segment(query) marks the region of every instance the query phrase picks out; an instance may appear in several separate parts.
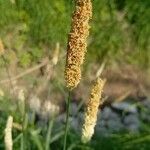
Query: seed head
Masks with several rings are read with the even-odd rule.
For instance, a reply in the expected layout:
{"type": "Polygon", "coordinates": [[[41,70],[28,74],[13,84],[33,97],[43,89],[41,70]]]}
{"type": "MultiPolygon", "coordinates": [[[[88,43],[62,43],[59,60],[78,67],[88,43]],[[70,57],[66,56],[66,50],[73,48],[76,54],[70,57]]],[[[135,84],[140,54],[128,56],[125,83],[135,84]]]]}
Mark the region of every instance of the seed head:
{"type": "Polygon", "coordinates": [[[67,51],[66,65],[65,72],[65,78],[67,86],[70,89],[72,89],[76,87],[80,81],[81,75],[81,65],[83,64],[84,58],[86,52],[87,44],[87,38],[89,34],[89,30],[90,26],[89,25],[89,21],[92,15],[92,7],[91,0],[76,0],[76,5],[75,10],[72,17],[72,21],[71,30],[69,34],[68,40],[67,51]]]}
{"type": "Polygon", "coordinates": [[[81,71],[80,67],[79,67],[75,65],[67,65],[66,67],[65,74],[65,78],[67,82],[67,87],[71,90],[75,87],[77,86],[80,81],[81,77],[81,71]]]}
{"type": "Polygon", "coordinates": [[[97,118],[97,114],[99,109],[99,105],[103,104],[102,103],[101,98],[101,96],[105,82],[105,81],[98,78],[95,82],[91,90],[90,98],[88,102],[85,114],[85,118],[84,123],[82,129],[82,142],[84,143],[89,142],[91,138],[94,133],[94,128],[96,124],[97,118]]]}
{"type": "Polygon", "coordinates": [[[4,136],[5,148],[7,150],[12,150],[13,148],[12,134],[13,119],[13,117],[11,116],[9,116],[7,122],[5,130],[5,138],[4,136]]]}

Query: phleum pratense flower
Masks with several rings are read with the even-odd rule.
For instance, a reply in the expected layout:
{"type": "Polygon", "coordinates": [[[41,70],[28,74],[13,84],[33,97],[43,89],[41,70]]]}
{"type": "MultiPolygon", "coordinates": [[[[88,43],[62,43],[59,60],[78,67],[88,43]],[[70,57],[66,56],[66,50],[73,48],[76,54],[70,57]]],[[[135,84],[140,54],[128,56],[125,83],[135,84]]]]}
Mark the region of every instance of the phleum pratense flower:
{"type": "Polygon", "coordinates": [[[7,122],[5,130],[5,138],[4,136],[5,148],[7,150],[12,150],[13,148],[12,134],[13,119],[13,117],[11,116],[9,116],[7,122]]]}
{"type": "Polygon", "coordinates": [[[68,40],[67,51],[66,65],[65,72],[65,78],[67,87],[71,90],[77,86],[80,81],[81,77],[81,65],[83,64],[84,58],[86,52],[87,44],[87,38],[89,34],[89,30],[90,26],[89,25],[89,21],[92,15],[92,5],[91,0],[76,0],[76,5],[75,10],[72,17],[72,21],[71,30],[69,34],[68,40]]]}
{"type": "Polygon", "coordinates": [[[97,115],[99,108],[99,107],[102,103],[101,97],[103,89],[105,82],[105,81],[99,78],[94,82],[93,88],[92,86],[90,97],[87,105],[85,114],[84,123],[82,129],[82,142],[84,143],[89,142],[92,137],[93,133],[94,135],[94,130],[97,120],[97,115]]]}

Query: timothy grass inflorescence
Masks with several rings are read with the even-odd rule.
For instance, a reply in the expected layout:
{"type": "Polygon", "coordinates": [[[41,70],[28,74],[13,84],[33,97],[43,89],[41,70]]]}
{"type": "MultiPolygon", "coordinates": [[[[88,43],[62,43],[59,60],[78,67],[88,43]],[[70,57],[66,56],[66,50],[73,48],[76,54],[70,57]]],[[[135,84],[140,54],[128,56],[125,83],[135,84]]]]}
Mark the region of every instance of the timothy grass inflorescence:
{"type": "Polygon", "coordinates": [[[84,123],[82,129],[82,142],[85,143],[89,141],[90,141],[91,138],[94,133],[94,128],[96,124],[97,119],[97,115],[99,106],[100,105],[102,104],[101,97],[103,89],[105,82],[105,81],[100,79],[99,77],[94,83],[92,88],[91,91],[90,97],[86,108],[84,123]]]}
{"type": "Polygon", "coordinates": [[[12,134],[13,119],[13,117],[11,116],[9,116],[7,122],[5,130],[5,138],[4,136],[5,148],[7,150],[12,150],[13,148],[12,134]]]}
{"type": "Polygon", "coordinates": [[[84,58],[86,52],[87,42],[87,38],[89,34],[89,30],[90,26],[89,25],[89,21],[92,15],[92,5],[91,0],[76,0],[76,5],[75,10],[72,17],[72,21],[71,30],[69,34],[67,50],[67,55],[65,73],[65,78],[67,86],[71,90],[77,86],[80,81],[81,77],[81,65],[83,64],[84,58]]]}

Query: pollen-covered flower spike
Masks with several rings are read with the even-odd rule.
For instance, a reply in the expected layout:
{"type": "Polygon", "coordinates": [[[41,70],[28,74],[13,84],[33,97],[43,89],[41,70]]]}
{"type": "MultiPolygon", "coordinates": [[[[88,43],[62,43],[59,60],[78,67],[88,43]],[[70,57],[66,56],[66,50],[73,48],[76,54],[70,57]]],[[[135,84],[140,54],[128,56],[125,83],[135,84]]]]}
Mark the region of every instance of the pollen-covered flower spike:
{"type": "Polygon", "coordinates": [[[7,150],[12,150],[13,148],[12,132],[13,122],[13,117],[11,116],[9,116],[7,122],[5,130],[5,138],[4,136],[5,148],[7,150]]]}
{"type": "Polygon", "coordinates": [[[94,82],[92,89],[91,90],[91,91],[89,100],[87,105],[85,114],[84,123],[82,129],[82,135],[81,139],[83,143],[86,143],[90,141],[92,137],[93,133],[94,135],[94,130],[97,120],[97,115],[99,108],[99,107],[102,103],[101,97],[103,89],[105,82],[106,81],[99,78],[94,82]]]}
{"type": "Polygon", "coordinates": [[[89,34],[89,30],[90,26],[89,25],[89,21],[92,15],[92,5],[91,0],[76,0],[76,5],[75,10],[72,17],[72,21],[71,30],[69,34],[68,40],[67,51],[66,65],[65,72],[65,78],[67,87],[71,90],[75,88],[78,84],[80,82],[81,76],[81,65],[83,64],[84,58],[86,52],[87,44],[87,38],[89,34]]]}

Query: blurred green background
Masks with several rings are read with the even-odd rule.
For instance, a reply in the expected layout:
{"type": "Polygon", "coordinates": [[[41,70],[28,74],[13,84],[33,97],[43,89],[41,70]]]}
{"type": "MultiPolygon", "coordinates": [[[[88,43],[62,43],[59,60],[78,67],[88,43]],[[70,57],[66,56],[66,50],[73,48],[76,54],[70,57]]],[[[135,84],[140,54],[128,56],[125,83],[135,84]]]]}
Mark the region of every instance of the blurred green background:
{"type": "MultiPolygon", "coordinates": [[[[143,68],[147,68],[150,64],[150,19],[149,15],[150,13],[150,1],[148,0],[93,0],[93,18],[91,24],[90,36],[88,41],[89,45],[88,50],[88,55],[89,61],[91,60],[101,62],[105,59],[109,60],[111,62],[120,60],[130,64],[134,64],[139,66],[143,68]]],[[[72,12],[74,5],[74,0],[6,0],[0,0],[0,36],[5,42],[6,47],[12,46],[11,48],[17,51],[17,55],[18,55],[20,59],[20,63],[24,66],[28,66],[31,62],[36,61],[44,55],[44,51],[40,51],[43,47],[47,47],[50,51],[58,41],[64,49],[66,48],[67,36],[69,32],[72,12]],[[8,34],[14,37],[11,41],[13,44],[5,38],[8,34]],[[24,43],[24,48],[21,47],[24,43]]]]}
{"type": "MultiPolygon", "coordinates": [[[[82,100],[88,99],[82,95],[88,95],[88,88],[92,85],[88,82],[93,79],[100,65],[107,63],[108,68],[104,69],[104,77],[108,79],[106,96],[110,97],[115,101],[118,97],[131,102],[134,98],[133,105],[144,108],[140,111],[146,110],[146,118],[148,118],[150,113],[148,108],[141,106],[142,99],[149,101],[149,97],[150,85],[145,75],[150,69],[150,0],[92,0],[93,4],[93,17],[90,23],[91,27],[90,31],[90,35],[88,39],[88,52],[86,58],[84,76],[81,83],[77,89],[73,94],[73,99],[82,100]],[[140,85],[145,85],[144,94],[146,94],[141,96],[138,92],[144,88],[140,85]],[[118,68],[112,67],[111,64],[120,64],[118,68]],[[111,93],[118,96],[111,97],[111,93]],[[130,91],[132,95],[125,95],[129,93],[130,91]],[[115,69],[112,72],[108,69],[115,69]],[[128,68],[128,64],[133,67],[128,68]],[[117,91],[121,90],[121,94],[117,91]],[[139,70],[135,71],[137,67],[139,70]],[[123,72],[119,70],[124,69],[123,72]]],[[[51,82],[48,81],[48,88],[39,96],[44,105],[45,95],[50,95],[50,100],[56,101],[60,98],[64,104],[67,91],[63,81],[64,77],[63,75],[65,59],[64,55],[66,51],[68,34],[70,30],[71,20],[72,13],[74,9],[74,0],[0,0],[0,37],[3,41],[6,52],[4,56],[6,60],[6,65],[3,59],[0,58],[0,69],[1,80],[9,78],[8,72],[13,76],[18,74],[40,62],[44,57],[53,55],[56,48],[57,43],[59,43],[61,52],[59,55],[60,59],[56,68],[52,68],[53,75],[51,82]],[[14,74],[13,64],[18,66],[14,74]]],[[[0,150],[4,149],[4,132],[8,116],[11,115],[14,117],[14,121],[20,125],[25,126],[25,130],[23,132],[17,129],[13,129],[14,149],[49,150],[51,145],[52,150],[62,149],[63,145],[63,126],[57,129],[52,119],[46,121],[41,119],[45,127],[36,124],[36,118],[32,118],[29,110],[25,111],[25,116],[21,116],[20,105],[16,106],[16,97],[12,99],[13,88],[8,84],[0,84],[0,102],[0,150]],[[6,90],[2,87],[6,85],[6,90]]],[[[101,135],[95,136],[89,144],[85,145],[80,142],[80,136],[74,131],[69,132],[69,139],[67,144],[70,149],[89,150],[98,150],[97,148],[101,147],[105,150],[150,150],[150,128],[148,120],[141,125],[138,133],[132,133],[124,131],[111,134],[111,136],[101,137],[101,135]]],[[[30,94],[37,96],[36,90],[45,82],[45,76],[39,70],[19,80],[16,85],[18,89],[25,88],[28,90],[26,95],[28,101],[30,94]]],[[[139,120],[143,122],[139,114],[139,120]]],[[[83,113],[83,107],[80,111],[83,113]]]]}

